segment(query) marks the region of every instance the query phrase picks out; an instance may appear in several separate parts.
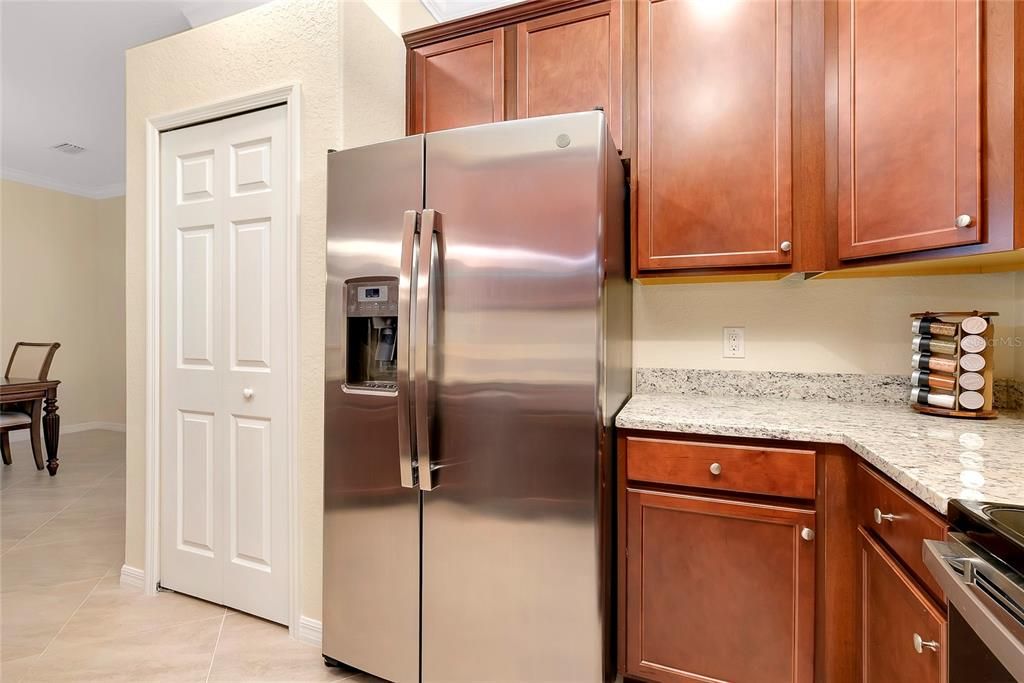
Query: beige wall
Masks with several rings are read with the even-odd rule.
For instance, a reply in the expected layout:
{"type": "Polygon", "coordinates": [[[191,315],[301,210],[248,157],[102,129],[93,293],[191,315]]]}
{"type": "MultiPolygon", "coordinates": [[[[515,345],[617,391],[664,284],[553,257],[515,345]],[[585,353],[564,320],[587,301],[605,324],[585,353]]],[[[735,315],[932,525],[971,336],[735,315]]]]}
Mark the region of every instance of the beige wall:
{"type": "Polygon", "coordinates": [[[1012,343],[1015,347],[1015,356],[1016,362],[1015,366],[1016,374],[1016,379],[1021,382],[1024,382],[1024,272],[1020,272],[1016,274],[1016,299],[1017,303],[1016,312],[1016,328],[1015,333],[1012,338],[1012,343]]]}
{"type": "Polygon", "coordinates": [[[0,182],[0,340],[0,351],[5,368],[15,341],[60,341],[49,376],[61,380],[58,403],[63,428],[100,422],[112,427],[125,424],[124,328],[124,225],[123,198],[96,200],[5,180],[0,182]]]}
{"type": "MultiPolygon", "coordinates": [[[[634,365],[641,367],[901,374],[909,371],[911,337],[909,313],[927,310],[959,310],[988,309],[1002,313],[997,320],[997,335],[1024,335],[1024,272],[975,275],[733,283],[694,285],[634,285],[634,365]],[[722,329],[725,325],[746,327],[746,358],[722,359],[722,329]]],[[[995,362],[998,377],[1024,376],[1022,351],[1006,345],[997,347],[995,362]]]]}
{"type": "Polygon", "coordinates": [[[300,572],[301,614],[312,619],[321,618],[323,377],[326,177],[326,150],[398,137],[404,133],[404,47],[399,36],[379,18],[393,0],[373,0],[373,11],[362,1],[307,0],[278,0],[226,19],[127,51],[126,73],[127,221],[126,231],[128,390],[126,565],[144,567],[145,476],[146,322],[146,202],[145,127],[147,118],[172,113],[290,83],[301,85],[301,195],[297,211],[300,217],[299,406],[300,572]]]}

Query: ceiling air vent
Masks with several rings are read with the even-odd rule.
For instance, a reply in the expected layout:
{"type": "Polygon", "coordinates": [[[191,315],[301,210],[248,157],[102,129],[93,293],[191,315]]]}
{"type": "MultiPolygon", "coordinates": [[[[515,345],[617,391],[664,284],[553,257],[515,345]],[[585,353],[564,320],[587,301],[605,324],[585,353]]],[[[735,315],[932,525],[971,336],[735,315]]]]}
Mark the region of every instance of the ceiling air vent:
{"type": "Polygon", "coordinates": [[[84,147],[67,142],[63,142],[52,147],[54,150],[68,154],[78,154],[86,151],[84,147]]]}

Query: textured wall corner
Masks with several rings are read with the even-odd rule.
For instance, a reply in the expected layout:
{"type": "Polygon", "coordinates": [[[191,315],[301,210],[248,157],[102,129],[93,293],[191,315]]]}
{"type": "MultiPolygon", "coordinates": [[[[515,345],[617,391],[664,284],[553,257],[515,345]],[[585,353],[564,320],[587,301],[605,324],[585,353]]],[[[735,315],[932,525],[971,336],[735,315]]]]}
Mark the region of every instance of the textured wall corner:
{"type": "Polygon", "coordinates": [[[146,320],[146,119],[290,84],[300,84],[301,198],[296,210],[300,217],[299,254],[299,461],[300,557],[301,613],[317,620],[321,614],[324,284],[326,219],[326,149],[340,147],[346,138],[362,143],[403,134],[394,122],[401,122],[405,98],[395,99],[395,87],[404,87],[404,62],[395,86],[396,36],[360,2],[337,2],[333,0],[278,0],[227,18],[126,52],[126,167],[126,290],[128,359],[126,564],[144,566],[145,472],[146,320]],[[346,40],[353,44],[342,53],[346,40]]]}

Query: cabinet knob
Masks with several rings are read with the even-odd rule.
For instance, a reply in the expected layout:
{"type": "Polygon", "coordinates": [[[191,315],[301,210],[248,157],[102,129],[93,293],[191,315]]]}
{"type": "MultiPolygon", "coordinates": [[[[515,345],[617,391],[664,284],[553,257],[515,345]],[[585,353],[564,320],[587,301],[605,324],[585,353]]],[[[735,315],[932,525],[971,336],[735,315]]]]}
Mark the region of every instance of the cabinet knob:
{"type": "Polygon", "coordinates": [[[933,640],[929,641],[925,641],[918,633],[913,633],[913,645],[915,650],[918,654],[922,654],[925,648],[937,653],[939,647],[939,643],[933,640]]]}
{"type": "Polygon", "coordinates": [[[242,394],[245,399],[249,399],[253,398],[254,394],[254,389],[247,387],[242,390],[242,394]]]}
{"type": "Polygon", "coordinates": [[[814,530],[804,526],[800,533],[802,539],[806,541],[813,541],[815,537],[815,533],[814,530]]]}
{"type": "Polygon", "coordinates": [[[894,522],[897,515],[884,513],[877,507],[873,509],[873,517],[876,524],[881,524],[883,521],[894,522]]]}
{"type": "Polygon", "coordinates": [[[717,462],[711,464],[709,468],[711,474],[716,476],[721,474],[722,470],[722,466],[717,462]]]}
{"type": "Polygon", "coordinates": [[[967,214],[962,214],[957,217],[955,223],[958,228],[965,228],[969,227],[973,224],[973,220],[971,216],[967,214]]]}
{"type": "Polygon", "coordinates": [[[781,251],[786,252],[790,252],[792,249],[792,242],[787,240],[782,242],[779,247],[781,251]]]}

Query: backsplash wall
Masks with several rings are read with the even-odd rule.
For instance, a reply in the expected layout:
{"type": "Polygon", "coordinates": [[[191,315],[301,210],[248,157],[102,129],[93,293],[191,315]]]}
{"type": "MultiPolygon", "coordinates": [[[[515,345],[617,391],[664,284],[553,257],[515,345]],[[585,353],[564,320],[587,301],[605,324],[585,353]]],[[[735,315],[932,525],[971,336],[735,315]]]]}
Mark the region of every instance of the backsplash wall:
{"type": "Polygon", "coordinates": [[[878,374],[902,374],[910,372],[910,312],[927,310],[968,310],[976,308],[998,311],[996,338],[1008,340],[995,348],[996,376],[1024,379],[1024,273],[994,273],[974,275],[876,278],[669,285],[634,284],[634,366],[638,368],[674,368],[878,374]],[[744,359],[722,358],[722,328],[727,326],[745,327],[745,355],[744,359]]]}

